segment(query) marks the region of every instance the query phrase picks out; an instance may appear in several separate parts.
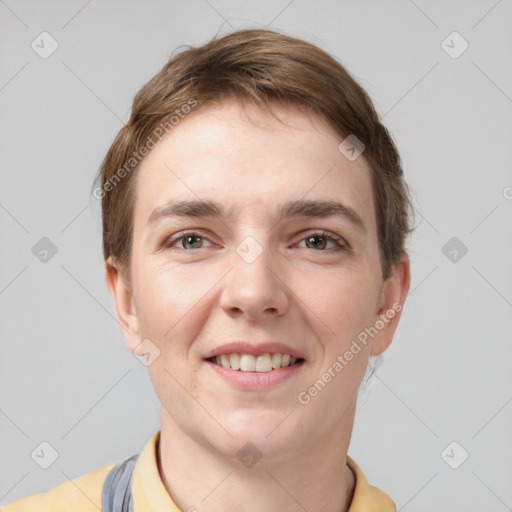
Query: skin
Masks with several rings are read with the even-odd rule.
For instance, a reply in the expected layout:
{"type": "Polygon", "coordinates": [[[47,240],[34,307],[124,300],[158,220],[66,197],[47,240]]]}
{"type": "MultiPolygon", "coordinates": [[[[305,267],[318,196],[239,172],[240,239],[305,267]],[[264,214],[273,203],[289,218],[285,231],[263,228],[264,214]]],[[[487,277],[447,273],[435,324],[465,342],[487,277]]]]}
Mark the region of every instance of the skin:
{"type": "Polygon", "coordinates": [[[358,390],[370,357],[382,353],[391,342],[401,316],[399,311],[306,406],[297,400],[299,392],[306,391],[350,346],[357,336],[398,303],[403,304],[410,285],[410,265],[406,254],[393,268],[393,275],[383,283],[379,259],[377,231],[369,169],[364,154],[351,163],[338,149],[341,139],[322,118],[290,107],[275,108],[285,125],[257,107],[230,102],[189,115],[155,146],[142,163],[137,176],[130,283],[111,259],[106,262],[106,279],[127,344],[131,352],[142,355],[141,340],[150,339],[161,353],[147,368],[161,405],[161,438],[158,456],[162,480],[177,505],[183,510],[266,512],[272,510],[346,511],[350,505],[355,479],[346,462],[358,390]],[[305,356],[306,362],[292,378],[267,391],[239,391],[220,379],[203,359],[207,351],[231,340],[276,340],[297,347],[305,356]],[[286,200],[301,199],[338,200],[353,208],[365,223],[366,233],[342,217],[320,218],[299,217],[276,222],[275,207],[286,200]],[[152,211],[172,200],[199,199],[218,200],[223,206],[240,208],[233,218],[166,218],[147,224],[152,211]],[[250,235],[264,251],[253,263],[247,263],[235,250],[250,235]],[[263,456],[253,467],[246,467],[235,455],[248,442],[252,442],[263,456]],[[321,237],[308,242],[311,232],[324,230],[344,240],[346,250],[321,237]],[[169,248],[164,242],[186,230],[198,231],[201,238],[175,240],[169,248]]]}

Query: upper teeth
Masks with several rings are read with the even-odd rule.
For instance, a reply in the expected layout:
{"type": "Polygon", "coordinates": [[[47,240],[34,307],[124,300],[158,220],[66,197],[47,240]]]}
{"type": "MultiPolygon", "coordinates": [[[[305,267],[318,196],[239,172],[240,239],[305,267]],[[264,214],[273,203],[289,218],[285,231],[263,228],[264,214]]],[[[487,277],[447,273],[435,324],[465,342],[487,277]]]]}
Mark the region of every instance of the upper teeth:
{"type": "Polygon", "coordinates": [[[225,368],[230,368],[234,370],[264,372],[268,372],[274,369],[290,366],[296,363],[297,358],[293,357],[288,354],[282,354],[278,353],[272,354],[267,353],[257,356],[249,354],[230,353],[232,354],[222,354],[219,356],[215,356],[210,359],[225,368]]]}

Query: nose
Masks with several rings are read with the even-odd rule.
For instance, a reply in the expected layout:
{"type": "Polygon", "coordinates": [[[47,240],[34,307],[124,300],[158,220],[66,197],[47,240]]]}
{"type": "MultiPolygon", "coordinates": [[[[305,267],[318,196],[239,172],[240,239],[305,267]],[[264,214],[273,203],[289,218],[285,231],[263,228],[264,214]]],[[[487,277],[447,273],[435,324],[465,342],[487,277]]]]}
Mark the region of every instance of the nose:
{"type": "MultiPolygon", "coordinates": [[[[284,276],[276,269],[275,260],[266,248],[254,259],[255,254],[244,253],[243,250],[233,252],[232,263],[232,270],[228,273],[220,301],[222,307],[228,314],[242,316],[251,321],[259,321],[282,315],[288,307],[288,294],[284,276]]],[[[250,251],[254,252],[255,248],[251,246],[250,251]]]]}

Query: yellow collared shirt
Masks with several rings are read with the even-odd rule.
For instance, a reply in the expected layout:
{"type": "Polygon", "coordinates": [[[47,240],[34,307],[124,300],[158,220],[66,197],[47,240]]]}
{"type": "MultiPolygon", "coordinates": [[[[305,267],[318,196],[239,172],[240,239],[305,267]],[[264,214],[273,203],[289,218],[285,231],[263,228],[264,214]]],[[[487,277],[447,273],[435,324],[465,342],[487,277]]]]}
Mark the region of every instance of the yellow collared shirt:
{"type": "MultiPolygon", "coordinates": [[[[45,492],[32,495],[22,498],[0,509],[3,512],[97,512],[102,510],[101,497],[104,483],[108,473],[116,464],[111,464],[69,481],[64,482],[45,492]]],[[[157,463],[157,445],[161,431],[157,431],[149,440],[138,457],[134,469],[132,481],[134,512],[181,512],[170,496],[160,476],[157,463]]],[[[360,468],[348,455],[347,464],[355,475],[355,489],[349,512],[396,512],[395,504],[388,495],[368,483],[360,468]]]]}

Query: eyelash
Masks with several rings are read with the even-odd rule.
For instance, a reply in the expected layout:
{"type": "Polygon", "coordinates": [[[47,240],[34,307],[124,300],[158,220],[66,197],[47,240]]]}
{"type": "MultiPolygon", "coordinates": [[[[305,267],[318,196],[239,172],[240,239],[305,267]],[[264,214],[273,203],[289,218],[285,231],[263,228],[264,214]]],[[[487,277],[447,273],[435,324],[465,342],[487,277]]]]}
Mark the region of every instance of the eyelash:
{"type": "MultiPolygon", "coordinates": [[[[334,242],[337,246],[336,248],[319,250],[314,252],[326,252],[330,250],[347,250],[348,248],[342,239],[327,232],[323,231],[314,231],[307,234],[300,240],[301,242],[309,238],[316,237],[325,238],[326,240],[334,242]]],[[[193,231],[188,232],[184,232],[177,234],[180,236],[175,236],[168,239],[163,243],[163,248],[171,248],[175,243],[188,237],[194,236],[199,238],[208,240],[208,238],[204,236],[200,233],[193,231]]],[[[187,251],[191,251],[195,249],[185,249],[181,249],[187,251]]]]}

